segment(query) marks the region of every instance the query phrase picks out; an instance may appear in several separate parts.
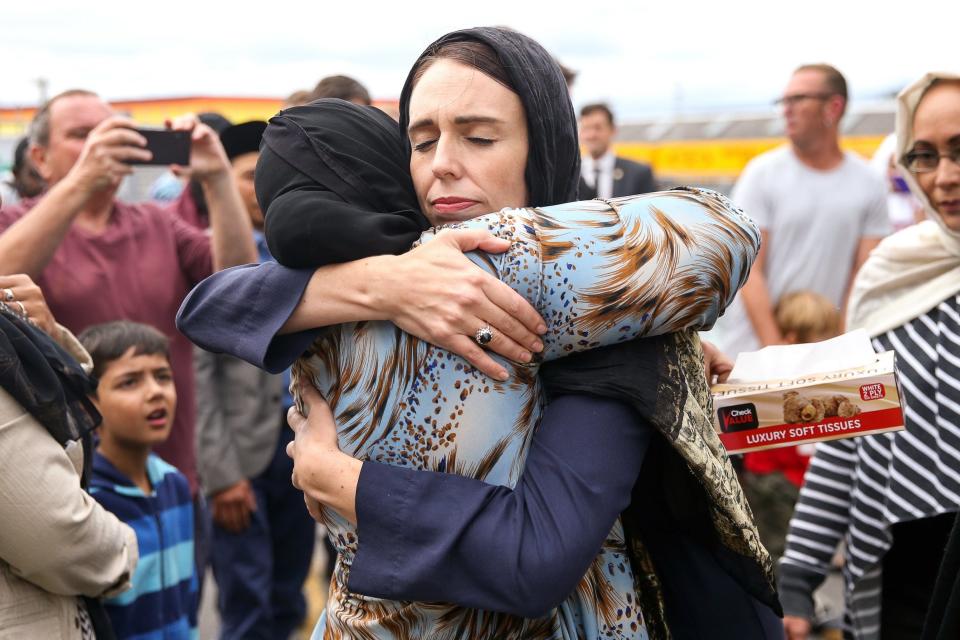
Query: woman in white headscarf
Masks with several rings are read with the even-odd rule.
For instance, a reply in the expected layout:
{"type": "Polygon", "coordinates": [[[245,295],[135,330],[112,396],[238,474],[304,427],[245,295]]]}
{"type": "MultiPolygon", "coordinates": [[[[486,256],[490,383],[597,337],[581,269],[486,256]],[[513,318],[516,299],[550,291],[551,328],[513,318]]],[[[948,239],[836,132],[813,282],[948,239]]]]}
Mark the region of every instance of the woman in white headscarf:
{"type": "Polygon", "coordinates": [[[848,307],[847,328],[866,328],[877,351],[896,351],[906,407],[904,431],[820,444],[810,467],[791,526],[780,574],[781,599],[787,615],[783,621],[790,639],[807,637],[812,616],[812,592],[822,581],[837,543],[843,538],[848,551],[845,569],[846,637],[872,639],[920,638],[950,530],[960,506],[960,235],[960,74],[930,73],[900,93],[897,118],[898,164],[930,219],[887,238],[875,250],[858,274],[848,307]]]}

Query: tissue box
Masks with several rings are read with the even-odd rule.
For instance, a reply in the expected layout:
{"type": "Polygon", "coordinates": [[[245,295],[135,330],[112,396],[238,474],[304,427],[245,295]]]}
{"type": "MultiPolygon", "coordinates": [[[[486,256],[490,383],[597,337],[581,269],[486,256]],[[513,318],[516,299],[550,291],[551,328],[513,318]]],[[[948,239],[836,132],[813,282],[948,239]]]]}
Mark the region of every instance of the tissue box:
{"type": "Polygon", "coordinates": [[[903,408],[893,352],[878,353],[874,362],[853,368],[805,375],[789,379],[715,385],[712,389],[715,424],[721,440],[730,453],[741,453],[786,446],[900,430],[904,428],[903,408]]]}

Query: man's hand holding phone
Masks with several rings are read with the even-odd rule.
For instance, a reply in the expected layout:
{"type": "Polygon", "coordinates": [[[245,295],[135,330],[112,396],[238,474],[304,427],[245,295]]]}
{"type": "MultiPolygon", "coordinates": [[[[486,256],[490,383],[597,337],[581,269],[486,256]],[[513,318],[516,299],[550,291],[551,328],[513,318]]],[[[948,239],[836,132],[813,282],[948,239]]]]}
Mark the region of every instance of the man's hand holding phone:
{"type": "Polygon", "coordinates": [[[189,132],[190,140],[190,153],[186,162],[180,163],[172,163],[171,169],[177,176],[185,176],[197,179],[201,181],[216,177],[229,177],[230,169],[230,164],[219,138],[217,134],[208,126],[200,122],[195,114],[189,114],[167,121],[167,127],[173,133],[189,132]]]}
{"type": "Polygon", "coordinates": [[[132,173],[132,164],[151,161],[152,154],[146,147],[147,140],[135,130],[135,124],[128,118],[120,116],[112,116],[103,121],[88,134],[78,159],[68,175],[76,187],[91,195],[107,189],[116,189],[124,177],[132,173]]]}

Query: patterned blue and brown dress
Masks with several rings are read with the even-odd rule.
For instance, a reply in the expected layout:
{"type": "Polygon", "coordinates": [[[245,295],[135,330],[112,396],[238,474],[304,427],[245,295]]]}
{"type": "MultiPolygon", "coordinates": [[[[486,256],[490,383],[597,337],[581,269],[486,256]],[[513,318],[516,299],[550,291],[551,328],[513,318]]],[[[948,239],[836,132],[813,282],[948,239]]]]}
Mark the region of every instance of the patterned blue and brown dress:
{"type": "MultiPolygon", "coordinates": [[[[311,381],[328,401],[336,419],[341,449],[357,458],[411,468],[452,473],[510,487],[518,481],[533,433],[542,412],[543,394],[537,374],[541,362],[578,352],[644,337],[675,332],[693,345],[692,362],[699,356],[695,330],[710,328],[745,281],[760,245],[756,226],[721,195],[707,190],[681,189],[602,202],[597,200],[543,208],[507,209],[457,226],[483,229],[513,243],[502,255],[472,254],[471,259],[523,295],[541,313],[548,326],[542,358],[528,364],[502,363],[512,369],[508,383],[492,382],[455,355],[405,333],[389,322],[350,323],[325,329],[309,351],[295,366],[294,377],[311,381]]],[[[547,616],[535,620],[438,603],[390,601],[349,592],[347,585],[359,535],[350,523],[328,509],[323,517],[339,555],[324,616],[315,632],[315,638],[648,638],[640,600],[641,581],[631,566],[622,525],[618,520],[577,590],[547,616]]],[[[709,427],[709,402],[701,395],[674,409],[680,417],[670,440],[699,477],[710,477],[714,523],[725,546],[752,557],[769,572],[769,563],[721,446],[709,427]]],[[[426,232],[421,241],[429,241],[434,232],[426,232]]]]}

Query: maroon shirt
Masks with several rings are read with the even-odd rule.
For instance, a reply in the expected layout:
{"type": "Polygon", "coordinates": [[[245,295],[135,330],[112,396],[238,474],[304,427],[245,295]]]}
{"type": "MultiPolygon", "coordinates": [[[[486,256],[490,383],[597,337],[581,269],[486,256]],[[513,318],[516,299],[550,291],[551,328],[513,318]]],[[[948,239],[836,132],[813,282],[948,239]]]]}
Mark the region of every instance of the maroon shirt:
{"type": "MultiPolygon", "coordinates": [[[[135,321],[154,326],[170,338],[171,360],[178,400],[172,431],[168,440],[156,448],[156,453],[186,474],[194,494],[197,488],[196,452],[194,438],[196,413],[192,345],[175,327],[175,316],[184,297],[193,285],[212,273],[211,245],[208,235],[187,224],[163,206],[153,203],[132,204],[116,202],[107,228],[101,233],[92,233],[73,224],[37,281],[55,318],[75,334],[94,324],[123,319],[135,321]]],[[[5,230],[30,210],[39,200],[31,199],[0,209],[0,232],[5,230]]]]}

